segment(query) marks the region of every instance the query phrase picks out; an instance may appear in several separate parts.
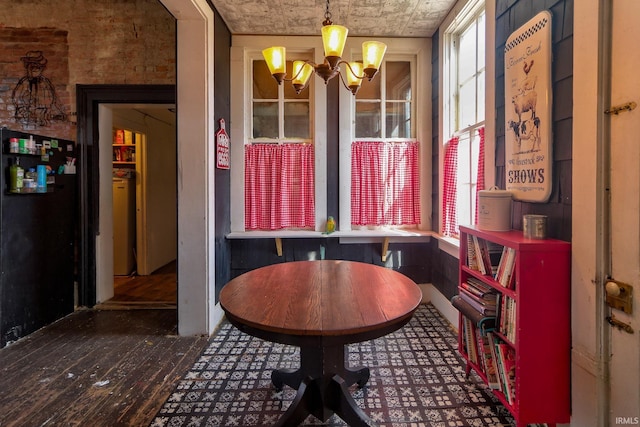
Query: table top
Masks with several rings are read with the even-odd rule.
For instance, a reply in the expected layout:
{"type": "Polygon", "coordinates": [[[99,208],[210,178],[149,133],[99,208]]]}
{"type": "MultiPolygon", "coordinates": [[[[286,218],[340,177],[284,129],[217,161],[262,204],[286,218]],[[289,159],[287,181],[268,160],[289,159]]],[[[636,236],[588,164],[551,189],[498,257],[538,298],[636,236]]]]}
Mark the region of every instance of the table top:
{"type": "Polygon", "coordinates": [[[337,342],[357,342],[379,337],[399,328],[408,322],[421,301],[421,290],[411,279],[391,269],[365,263],[335,260],[323,260],[280,263],[253,270],[235,278],[225,285],[220,294],[220,303],[228,318],[234,325],[249,328],[250,334],[273,341],[289,344],[298,344],[292,337],[332,337],[337,342]]]}

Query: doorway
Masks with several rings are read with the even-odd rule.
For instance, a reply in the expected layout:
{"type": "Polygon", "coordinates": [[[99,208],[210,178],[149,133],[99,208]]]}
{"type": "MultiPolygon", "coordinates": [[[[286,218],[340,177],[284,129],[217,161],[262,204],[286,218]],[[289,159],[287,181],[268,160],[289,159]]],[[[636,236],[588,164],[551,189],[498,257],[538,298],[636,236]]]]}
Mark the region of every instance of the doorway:
{"type": "MultiPolygon", "coordinates": [[[[99,112],[102,106],[103,113],[112,111],[107,106],[117,104],[147,104],[156,105],[161,104],[176,105],[176,89],[174,85],[78,85],[77,90],[78,112],[78,140],[84,143],[79,144],[80,154],[85,166],[78,169],[78,177],[80,200],[80,217],[78,261],[78,305],[92,307],[97,303],[98,285],[107,283],[113,292],[113,246],[97,245],[100,239],[107,240],[105,235],[111,232],[112,213],[110,209],[105,213],[100,204],[101,195],[107,194],[110,203],[112,195],[112,159],[111,142],[109,137],[107,154],[100,154],[100,134],[112,134],[111,125],[101,131],[99,112]],[[100,269],[101,277],[98,279],[98,262],[106,256],[111,267],[100,269]]],[[[177,156],[174,151],[174,164],[177,156]]]]}
{"type": "Polygon", "coordinates": [[[100,220],[100,233],[96,239],[97,260],[96,265],[96,302],[100,304],[147,308],[160,306],[175,308],[177,291],[176,269],[177,247],[176,123],[175,118],[175,104],[116,104],[99,104],[99,120],[100,194],[99,198],[100,220]]]}

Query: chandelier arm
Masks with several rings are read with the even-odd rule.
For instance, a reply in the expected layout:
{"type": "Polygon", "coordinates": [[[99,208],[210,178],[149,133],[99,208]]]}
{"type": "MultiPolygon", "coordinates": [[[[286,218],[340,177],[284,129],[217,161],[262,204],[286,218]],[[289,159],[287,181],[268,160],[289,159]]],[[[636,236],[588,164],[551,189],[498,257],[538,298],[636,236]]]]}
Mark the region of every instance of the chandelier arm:
{"type": "Polygon", "coordinates": [[[336,65],[343,64],[345,64],[349,69],[352,75],[357,78],[361,80],[362,80],[367,77],[365,73],[361,76],[357,75],[356,73],[351,66],[350,63],[342,60],[336,65]]]}
{"type": "MultiPolygon", "coordinates": [[[[299,76],[303,69],[303,67],[301,67],[298,71],[295,76],[293,76],[290,78],[286,78],[286,75],[284,76],[282,80],[285,81],[289,82],[294,80],[299,77],[299,76]]],[[[311,65],[314,69],[315,70],[317,66],[318,65],[314,62],[310,60],[305,60],[304,63],[307,64],[311,65]]]]}
{"type": "Polygon", "coordinates": [[[354,97],[359,89],[359,86],[349,86],[345,80],[345,79],[342,73],[340,72],[336,73],[340,75],[340,80],[345,88],[351,92],[354,97]]]}

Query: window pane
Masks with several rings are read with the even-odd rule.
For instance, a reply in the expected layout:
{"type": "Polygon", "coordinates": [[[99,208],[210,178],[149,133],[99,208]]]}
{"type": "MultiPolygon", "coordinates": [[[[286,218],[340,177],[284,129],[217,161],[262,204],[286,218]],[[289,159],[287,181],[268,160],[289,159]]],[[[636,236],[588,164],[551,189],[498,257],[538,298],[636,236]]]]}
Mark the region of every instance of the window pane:
{"type": "Polygon", "coordinates": [[[411,104],[408,102],[386,102],[386,126],[385,133],[387,138],[411,138],[411,104]]]}
{"type": "Polygon", "coordinates": [[[278,138],[278,104],[274,102],[253,102],[253,138],[278,138]]]}
{"type": "Polygon", "coordinates": [[[370,82],[366,77],[362,82],[360,89],[356,95],[356,99],[381,99],[381,79],[382,77],[379,71],[370,82]]]}
{"type": "Polygon", "coordinates": [[[381,104],[377,102],[356,102],[356,121],[355,128],[356,138],[364,138],[368,137],[373,138],[381,138],[381,104]]]}
{"type": "Polygon", "coordinates": [[[301,138],[308,139],[310,134],[309,123],[309,102],[287,102],[284,106],[284,126],[285,138],[301,138]]]}
{"type": "Polygon", "coordinates": [[[386,100],[411,100],[411,83],[410,62],[404,61],[402,62],[386,62],[386,100]]]}
{"type": "Polygon", "coordinates": [[[458,60],[459,58],[458,71],[459,81],[463,81],[476,73],[476,34],[476,25],[472,25],[461,34],[459,41],[459,49],[458,60]]]}
{"type": "Polygon", "coordinates": [[[471,79],[459,88],[459,120],[458,129],[465,128],[475,123],[476,123],[476,95],[475,80],[471,79]]]}
{"type": "Polygon", "coordinates": [[[485,16],[483,13],[478,19],[477,23],[478,29],[478,34],[477,36],[478,40],[478,70],[484,69],[485,65],[485,16]]]}
{"type": "Polygon", "coordinates": [[[253,62],[253,99],[278,99],[278,86],[277,82],[270,73],[265,60],[257,60],[253,62]]]}

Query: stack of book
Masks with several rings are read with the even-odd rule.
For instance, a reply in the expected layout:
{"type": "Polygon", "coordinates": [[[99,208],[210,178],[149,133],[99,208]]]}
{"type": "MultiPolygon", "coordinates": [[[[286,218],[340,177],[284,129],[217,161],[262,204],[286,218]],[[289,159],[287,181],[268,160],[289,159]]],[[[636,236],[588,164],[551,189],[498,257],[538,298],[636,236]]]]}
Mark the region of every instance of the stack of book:
{"type": "Polygon", "coordinates": [[[468,277],[466,281],[461,283],[459,287],[459,296],[466,302],[483,316],[496,316],[496,296],[497,294],[496,290],[479,280],[473,277],[468,277]]]}

